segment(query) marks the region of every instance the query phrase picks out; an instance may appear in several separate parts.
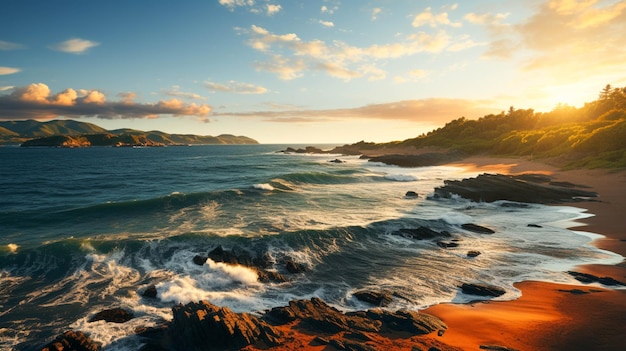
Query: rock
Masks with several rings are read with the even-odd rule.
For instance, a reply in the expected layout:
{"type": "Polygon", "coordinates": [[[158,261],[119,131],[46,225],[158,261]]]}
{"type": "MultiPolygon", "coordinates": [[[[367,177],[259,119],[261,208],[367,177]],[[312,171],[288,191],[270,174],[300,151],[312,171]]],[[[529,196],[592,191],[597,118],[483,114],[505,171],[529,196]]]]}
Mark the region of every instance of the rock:
{"type": "Polygon", "coordinates": [[[157,292],[156,287],[155,285],[151,285],[143,292],[142,296],[144,297],[151,298],[156,298],[157,296],[157,292]]]}
{"type": "Polygon", "coordinates": [[[498,345],[480,345],[479,348],[483,350],[494,351],[519,351],[519,350],[498,345]]]}
{"type": "Polygon", "coordinates": [[[471,284],[465,283],[460,287],[463,293],[472,295],[483,296],[497,297],[503,295],[506,291],[500,287],[482,284],[471,284]]]}
{"type": "Polygon", "coordinates": [[[533,224],[528,224],[527,227],[539,228],[543,228],[542,227],[541,225],[533,224]]]}
{"type": "Polygon", "coordinates": [[[297,263],[291,259],[286,259],[285,262],[285,267],[289,273],[295,274],[300,273],[306,272],[307,271],[307,267],[303,264],[297,263]]]}
{"type": "Polygon", "coordinates": [[[333,163],[343,163],[345,162],[339,159],[333,159],[335,160],[331,160],[328,162],[333,163]]]}
{"type": "Polygon", "coordinates": [[[253,265],[260,268],[265,269],[272,267],[275,263],[272,257],[267,253],[266,253],[261,256],[262,257],[257,257],[253,259],[252,260],[253,265]]]}
{"type": "Polygon", "coordinates": [[[557,203],[598,196],[596,193],[569,186],[560,186],[563,184],[548,184],[549,177],[542,175],[533,175],[529,174],[521,175],[483,174],[476,177],[460,180],[449,180],[444,182],[444,186],[435,189],[435,197],[449,198],[453,194],[478,202],[492,202],[500,200],[506,200],[525,203],[540,203],[544,204],[557,203]]]}
{"type": "Polygon", "coordinates": [[[451,248],[458,247],[459,245],[458,243],[454,242],[450,242],[438,241],[437,244],[439,247],[444,248],[451,248]]]}
{"type": "Polygon", "coordinates": [[[394,312],[387,311],[380,309],[373,309],[366,312],[368,318],[382,322],[382,328],[394,331],[403,331],[411,333],[415,335],[424,335],[436,331],[443,331],[447,330],[447,325],[437,317],[429,314],[406,310],[401,310],[394,312]]]}
{"type": "Polygon", "coordinates": [[[173,308],[173,320],[168,330],[168,335],[172,340],[176,349],[191,350],[239,349],[249,345],[268,347],[281,345],[282,337],[280,333],[266,322],[246,313],[234,313],[228,308],[216,306],[206,301],[201,301],[197,303],[190,303],[186,305],[179,305],[173,308]]]}
{"type": "Polygon", "coordinates": [[[309,345],[312,346],[319,346],[328,345],[330,341],[329,340],[319,336],[316,336],[311,342],[309,345]]]}
{"type": "Polygon", "coordinates": [[[388,291],[380,291],[362,290],[356,292],[353,294],[358,300],[369,303],[376,306],[383,307],[387,306],[391,303],[392,299],[392,294],[388,291]]]}
{"type": "Polygon", "coordinates": [[[42,347],[40,351],[97,351],[101,350],[101,344],[90,339],[87,335],[80,331],[67,331],[56,338],[51,342],[42,347]]]}
{"type": "Polygon", "coordinates": [[[121,308],[115,308],[111,309],[104,310],[99,312],[90,319],[89,318],[89,322],[95,322],[101,320],[108,322],[119,323],[124,323],[134,318],[134,314],[121,308]]]}
{"type": "Polygon", "coordinates": [[[417,198],[420,196],[414,191],[407,191],[405,195],[406,198],[417,198]]]}
{"type": "Polygon", "coordinates": [[[195,256],[194,256],[192,260],[196,265],[200,265],[200,266],[204,265],[208,258],[209,257],[197,255],[195,256]]]}
{"type": "Polygon", "coordinates": [[[471,223],[466,223],[461,225],[462,228],[469,231],[481,234],[491,234],[495,233],[495,231],[489,228],[471,223]]]}
{"type": "Polygon", "coordinates": [[[476,257],[480,255],[482,253],[479,251],[475,250],[471,250],[467,252],[467,257],[476,257]]]}
{"type": "Polygon", "coordinates": [[[567,273],[574,277],[577,280],[583,283],[589,284],[590,283],[598,283],[609,286],[626,286],[626,284],[613,278],[609,277],[598,277],[590,274],[577,272],[573,271],[568,271],[567,273]]]}
{"type": "Polygon", "coordinates": [[[451,237],[450,233],[446,231],[438,232],[431,229],[427,227],[421,226],[415,229],[402,228],[397,231],[391,234],[396,235],[402,236],[408,238],[420,240],[430,239],[442,237],[451,237]]]}
{"type": "Polygon", "coordinates": [[[346,315],[336,309],[329,306],[322,300],[314,297],[310,300],[294,300],[289,302],[289,306],[272,308],[266,315],[269,321],[279,324],[284,324],[299,319],[301,320],[301,325],[317,332],[321,332],[333,334],[343,331],[352,331],[357,330],[371,332],[376,332],[380,329],[381,321],[373,321],[363,316],[355,315],[346,315]]]}
{"type": "Polygon", "coordinates": [[[258,268],[257,271],[258,281],[259,281],[263,283],[271,283],[269,282],[280,283],[287,282],[288,280],[281,274],[277,272],[273,271],[269,271],[262,269],[258,268]]]}

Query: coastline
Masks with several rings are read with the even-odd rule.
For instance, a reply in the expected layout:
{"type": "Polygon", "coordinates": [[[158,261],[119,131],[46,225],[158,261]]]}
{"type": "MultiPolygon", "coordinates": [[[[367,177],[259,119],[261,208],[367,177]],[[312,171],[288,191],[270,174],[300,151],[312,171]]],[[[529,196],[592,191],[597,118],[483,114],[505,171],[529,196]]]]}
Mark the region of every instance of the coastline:
{"type": "MultiPolygon", "coordinates": [[[[441,318],[449,327],[448,331],[440,338],[441,342],[467,350],[478,349],[480,345],[500,345],[519,350],[622,350],[626,337],[626,289],[617,290],[583,285],[568,285],[531,281],[525,281],[515,285],[522,291],[522,298],[513,301],[476,303],[465,305],[444,304],[431,307],[423,311],[441,318]]],[[[579,220],[580,225],[569,229],[601,234],[605,237],[591,243],[599,248],[626,256],[626,233],[624,229],[623,210],[626,206],[626,171],[613,172],[605,170],[574,170],[562,171],[555,167],[538,162],[521,159],[485,157],[470,157],[453,164],[484,172],[494,172],[506,174],[527,173],[542,173],[551,175],[555,180],[587,186],[590,190],[598,193],[598,200],[563,204],[584,208],[594,216],[579,220]]],[[[609,276],[622,281],[626,279],[626,260],[616,265],[586,265],[575,267],[576,271],[602,276],[609,276]]]]}

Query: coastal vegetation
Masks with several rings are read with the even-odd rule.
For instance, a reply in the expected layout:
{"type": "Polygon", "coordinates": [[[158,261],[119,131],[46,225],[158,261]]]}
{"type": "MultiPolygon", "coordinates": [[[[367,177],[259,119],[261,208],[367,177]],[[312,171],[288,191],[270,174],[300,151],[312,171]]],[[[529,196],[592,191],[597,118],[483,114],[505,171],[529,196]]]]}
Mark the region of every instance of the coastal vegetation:
{"type": "Polygon", "coordinates": [[[359,150],[365,153],[369,150],[412,148],[421,149],[444,149],[453,154],[467,156],[481,154],[493,156],[520,156],[538,159],[568,168],[617,168],[626,167],[626,88],[614,88],[608,85],[600,92],[598,99],[579,108],[566,105],[559,105],[550,112],[536,112],[532,109],[517,109],[513,107],[498,114],[490,114],[474,120],[463,117],[455,119],[440,128],[414,138],[395,142],[377,144],[362,142],[337,148],[337,151],[346,150],[359,150]]]}
{"type": "Polygon", "coordinates": [[[107,130],[94,124],[70,120],[55,120],[44,122],[32,120],[25,121],[10,121],[0,122],[0,144],[20,144],[24,146],[80,147],[97,146],[159,146],[205,144],[259,144],[256,140],[243,136],[224,134],[217,136],[209,136],[185,134],[170,134],[159,131],[151,131],[147,132],[130,129],[107,130]]]}

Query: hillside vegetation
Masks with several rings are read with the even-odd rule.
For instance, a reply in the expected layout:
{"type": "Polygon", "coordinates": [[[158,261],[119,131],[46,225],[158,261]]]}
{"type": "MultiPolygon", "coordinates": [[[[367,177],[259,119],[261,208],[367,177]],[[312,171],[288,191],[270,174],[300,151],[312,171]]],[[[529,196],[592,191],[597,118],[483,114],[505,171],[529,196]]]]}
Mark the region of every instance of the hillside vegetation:
{"type": "Polygon", "coordinates": [[[617,168],[626,167],[626,88],[613,88],[608,84],[600,93],[598,99],[579,108],[564,105],[560,105],[550,112],[542,113],[529,109],[516,109],[511,107],[508,111],[484,116],[476,120],[470,120],[463,117],[453,120],[442,127],[415,138],[385,144],[359,143],[351,145],[360,149],[371,149],[401,147],[425,148],[430,147],[441,148],[465,155],[486,154],[496,156],[523,156],[546,160],[568,168],[617,168]]]}
{"type": "Polygon", "coordinates": [[[70,120],[55,120],[44,122],[32,120],[24,121],[0,121],[0,144],[20,144],[24,146],[49,146],[72,147],[103,146],[156,146],[202,144],[258,144],[256,140],[243,136],[237,136],[226,134],[215,136],[208,136],[185,134],[170,134],[158,131],[151,131],[147,132],[130,129],[107,130],[94,124],[70,120]]]}

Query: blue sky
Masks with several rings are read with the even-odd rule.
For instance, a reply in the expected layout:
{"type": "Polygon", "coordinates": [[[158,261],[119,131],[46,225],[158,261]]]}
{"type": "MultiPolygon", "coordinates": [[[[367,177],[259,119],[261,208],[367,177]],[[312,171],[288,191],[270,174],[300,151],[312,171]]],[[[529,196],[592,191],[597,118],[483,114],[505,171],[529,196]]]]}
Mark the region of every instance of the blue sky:
{"type": "Polygon", "coordinates": [[[604,85],[625,86],[626,78],[626,1],[576,0],[405,1],[397,0],[300,0],[107,1],[96,4],[83,1],[3,1],[0,13],[0,120],[69,118],[94,123],[109,129],[128,127],[145,130],[214,135],[226,133],[250,136],[264,143],[349,143],[361,140],[383,142],[414,137],[460,117],[475,118],[515,107],[549,111],[559,103],[579,106],[596,98],[604,85]]]}

